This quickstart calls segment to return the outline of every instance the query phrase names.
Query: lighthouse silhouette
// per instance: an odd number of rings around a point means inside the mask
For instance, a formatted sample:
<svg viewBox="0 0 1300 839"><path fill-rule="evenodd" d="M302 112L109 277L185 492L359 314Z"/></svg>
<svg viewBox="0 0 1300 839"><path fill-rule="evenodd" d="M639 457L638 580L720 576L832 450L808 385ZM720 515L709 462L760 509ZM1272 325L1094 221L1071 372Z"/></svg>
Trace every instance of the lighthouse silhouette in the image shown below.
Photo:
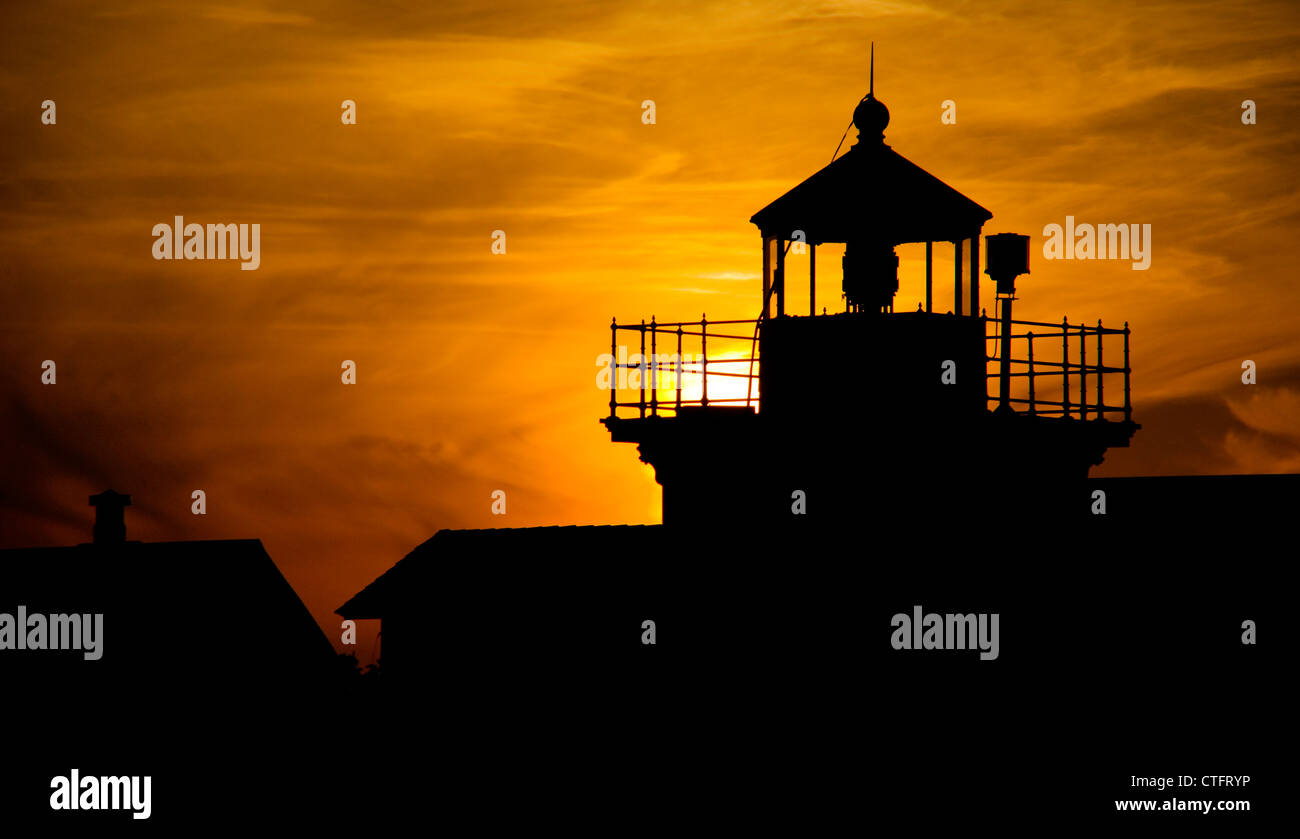
<svg viewBox="0 0 1300 839"><path fill-rule="evenodd" d="M1120 561L1131 578L1133 558L1167 555L1198 562L1206 546L1233 540L1230 519L1198 518L1195 532L1184 527L1190 512L1241 505L1285 522L1284 506L1300 496L1300 476L1094 477L1110 448L1128 446L1136 432L1130 386L1130 328L1074 321L1043 322L1015 319L1012 306L1030 271L1030 237L1012 232L983 233L993 213L893 150L885 140L890 111L874 94L874 79L852 113L857 136L846 152L751 216L760 237L762 273L756 318L612 321L601 378L608 384L608 413L599 420L614 443L634 443L662 487L663 523L440 530L337 609L343 619L381 621L383 671L389 684L424 684L452 662L487 685L484 666L554 675L558 666L639 681L646 665L669 662L716 686L713 662L723 659L759 674L774 666L804 667L811 645L833 659L844 652L827 640L861 638L855 616L876 607L886 620L903 604L1010 613L1021 561L1050 557L1058 569ZM900 250L924 253L925 289L919 306L897 306ZM641 651L644 620L660 619L675 632L677 657L624 656L624 644ZM764 613L772 643L748 646L734 642L743 604L781 603ZM832 247L840 303L832 313L817 289L819 259ZM544 625L553 655L539 658L517 639ZM947 277L936 277L934 255L952 245ZM1029 660L1024 642L997 664ZM882 600L864 606L864 591Z"/></svg>
<svg viewBox="0 0 1300 839"><path fill-rule="evenodd" d="M762 279L760 315L754 320L611 323L611 354L618 369L604 422L614 442L635 442L662 487L665 526L705 529L723 522L798 526L817 521L847 523L867 512L896 522L933 515L939 503L947 519L1023 513L1028 517L1076 514L1082 484L1110 447L1126 446L1140 426L1132 421L1128 325L1118 329L1080 323L1012 320L1016 278L1029 273L1029 237L1007 233L987 236L987 277L995 314L981 308L980 235L993 213L903 157L884 141L890 111L874 94L874 53L869 91L852 112L858 138L848 151L752 216L761 236ZM895 311L900 245L925 245L925 304L916 311ZM843 244L840 279L844 309L835 313L817 313L817 251ZM953 245L952 308L935 302L934 252L936 243ZM807 315L793 313L803 294L786 267L791 251L807 255Z"/></svg>
<svg viewBox="0 0 1300 839"><path fill-rule="evenodd" d="M614 443L634 443L663 489L663 523L440 530L337 609L340 618L380 621L382 720L373 740L403 753L505 754L483 746L481 735L503 726L509 748L526 739L512 721L529 719L566 739L556 753L628 742L639 772L673 786L648 792L609 762L594 761L580 783L614 798L632 789L629 814L688 789L712 792L729 783L768 826L783 802L804 833L810 813L878 806L909 816L940 811L1047 823L1060 816L1061 790L1097 789L1103 774L1078 757L1104 748L1123 754L1104 770L1157 761L1149 709L1173 709L1167 730L1178 737L1203 722L1202 709L1269 695L1237 635L1242 618L1278 614L1260 593L1262 576L1224 574L1221 562L1242 543L1235 511L1245 504L1259 530L1284 530L1300 492L1300 475L1101 478L1088 475L1112 447L1128 446L1134 434L1128 326L1016 320L1012 306L1030 268L1030 237L1011 232L983 233L993 213L901 156L884 141L890 118L872 83L852 113L857 141L842 155L752 216L760 235L762 274L756 318L612 321L599 381L609 389L604 426ZM999 617L1005 641L995 661L961 650L901 651L890 644L892 617L916 613ZM900 248L925 252L924 302L898 306ZM840 306L819 306L817 266L832 247ZM952 245L951 284L935 276L935 246ZM722 796L728 820L743 810Z"/></svg>

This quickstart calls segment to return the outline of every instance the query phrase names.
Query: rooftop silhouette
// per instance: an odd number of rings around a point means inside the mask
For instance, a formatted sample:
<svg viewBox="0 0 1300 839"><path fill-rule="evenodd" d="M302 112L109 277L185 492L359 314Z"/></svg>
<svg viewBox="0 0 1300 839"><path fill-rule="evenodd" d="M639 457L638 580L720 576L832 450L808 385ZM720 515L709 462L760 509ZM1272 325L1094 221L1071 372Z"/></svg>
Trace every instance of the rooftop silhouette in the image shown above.
<svg viewBox="0 0 1300 839"><path fill-rule="evenodd" d="M329 677L334 658L333 647L257 539L151 542L127 541L124 512L132 497L111 490L89 497L95 512L92 542L74 546L0 550L0 613L57 614L103 615L102 658L86 662L78 651L30 650L5 652L5 663L16 671L40 675L40 689L54 696L70 686L96 685L98 689L125 695L183 696L194 688L221 695L261 695L278 685L286 689L319 684Z"/></svg>

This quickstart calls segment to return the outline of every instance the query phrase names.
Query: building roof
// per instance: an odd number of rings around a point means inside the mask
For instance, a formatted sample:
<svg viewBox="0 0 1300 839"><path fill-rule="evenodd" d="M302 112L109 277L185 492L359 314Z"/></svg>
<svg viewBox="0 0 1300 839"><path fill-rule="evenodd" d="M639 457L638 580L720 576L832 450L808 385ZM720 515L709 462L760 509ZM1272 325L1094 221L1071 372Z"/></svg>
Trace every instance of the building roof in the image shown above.
<svg viewBox="0 0 1300 839"><path fill-rule="evenodd" d="M475 566L481 571L489 571L493 561L506 557L526 559L536 556L540 561L564 551L559 565L576 558L605 554L611 559L622 558L654 549L663 537L662 525L609 525L605 526L558 526L488 529L442 530L407 554L404 558L336 610L336 614L349 619L382 618L388 606L409 596L421 597L436 573L444 573L443 580L450 583L457 572Z"/></svg>
<svg viewBox="0 0 1300 839"><path fill-rule="evenodd" d="M839 243L870 237L882 238L892 245L930 241L954 241L972 236L993 216L991 212L892 150L887 144L869 139L861 141L849 151L755 214L751 219L765 237L791 238L794 230L802 230L808 244Z"/></svg>
<svg viewBox="0 0 1300 839"><path fill-rule="evenodd" d="M145 669L165 679L181 672L227 676L228 669L217 662L249 659L235 668L245 675L269 673L287 680L333 663L334 650L318 624L272 560L259 539L156 542L127 541L104 544L0 550L0 612L12 614L20 604L30 613L104 613L106 670Z"/></svg>

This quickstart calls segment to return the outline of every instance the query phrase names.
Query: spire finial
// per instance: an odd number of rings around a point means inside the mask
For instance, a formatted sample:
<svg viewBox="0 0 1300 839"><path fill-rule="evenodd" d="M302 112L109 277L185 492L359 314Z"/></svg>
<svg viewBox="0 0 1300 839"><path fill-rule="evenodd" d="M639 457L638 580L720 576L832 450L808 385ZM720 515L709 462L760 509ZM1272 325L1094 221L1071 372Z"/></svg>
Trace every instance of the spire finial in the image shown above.
<svg viewBox="0 0 1300 839"><path fill-rule="evenodd" d="M874 42L871 43L869 78L869 92L858 104L854 111L853 120L859 131L859 141L867 140L883 142L883 132L889 121L889 111L874 95Z"/></svg>

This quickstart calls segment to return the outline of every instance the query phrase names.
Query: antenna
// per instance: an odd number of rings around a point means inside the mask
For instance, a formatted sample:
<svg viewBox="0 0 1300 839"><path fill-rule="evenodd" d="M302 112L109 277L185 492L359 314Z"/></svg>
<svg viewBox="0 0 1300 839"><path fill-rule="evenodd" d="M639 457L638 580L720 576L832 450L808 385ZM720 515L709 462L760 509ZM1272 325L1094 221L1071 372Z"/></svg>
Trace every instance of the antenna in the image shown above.
<svg viewBox="0 0 1300 839"><path fill-rule="evenodd" d="M869 79L869 95L874 96L874 42L871 42L870 72Z"/></svg>

